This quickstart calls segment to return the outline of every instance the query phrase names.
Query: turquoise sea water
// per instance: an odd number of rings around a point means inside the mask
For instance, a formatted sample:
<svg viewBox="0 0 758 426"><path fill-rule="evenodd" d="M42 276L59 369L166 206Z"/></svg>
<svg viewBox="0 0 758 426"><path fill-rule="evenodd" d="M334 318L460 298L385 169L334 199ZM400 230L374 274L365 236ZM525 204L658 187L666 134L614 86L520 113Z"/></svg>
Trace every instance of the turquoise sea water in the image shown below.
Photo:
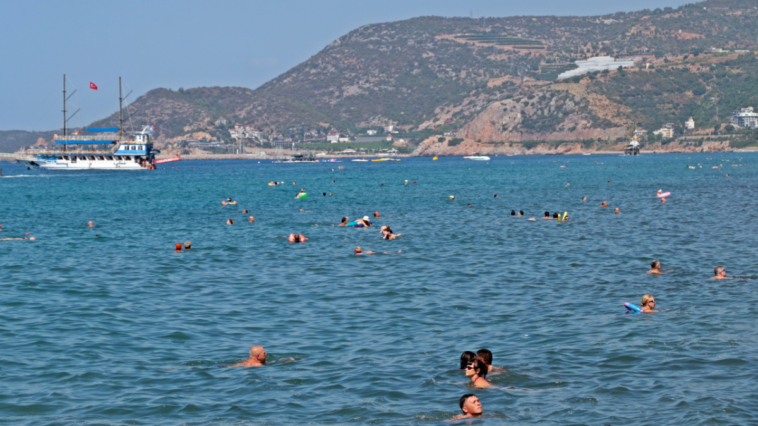
<svg viewBox="0 0 758 426"><path fill-rule="evenodd" d="M472 391L457 364L461 352L487 347L509 372L488 377L498 387L475 391L489 416L472 424L617 425L745 425L758 423L758 332L758 276L755 238L758 222L758 154L496 157L489 162L423 158L381 163L280 164L252 161L191 161L169 164L154 172L44 172L0 162L0 238L35 236L37 241L0 241L0 423L29 425L110 424L441 424L458 413L458 397ZM644 293L652 293L664 312L652 315L622 315L624 301L638 304ZM250 346L262 344L270 355L265 368L220 368L246 358ZM386 217L367 230L332 227L342 216L361 217L377 210ZM654 258L674 273L657 277L644 274ZM545 211L570 213L568 224L538 219ZM387 224L403 236L393 241L380 240L378 226ZM355 246L374 251L403 251L396 255L352 256ZM724 265L733 281L710 280L715 265ZM308 236L306 244L291 244L281 237L293 232ZM190 240L193 250L175 254L174 244ZM659 188L674 193L664 205L654 195ZM509 216L511 209L523 210L537 222ZM306 201L293 198L302 187L310 194ZM239 200L238 206L221 206L227 196ZM257 221L249 223L241 210L248 208ZM284 181L284 186L268 187L271 180ZM597 207L605 199L611 208Z"/></svg>

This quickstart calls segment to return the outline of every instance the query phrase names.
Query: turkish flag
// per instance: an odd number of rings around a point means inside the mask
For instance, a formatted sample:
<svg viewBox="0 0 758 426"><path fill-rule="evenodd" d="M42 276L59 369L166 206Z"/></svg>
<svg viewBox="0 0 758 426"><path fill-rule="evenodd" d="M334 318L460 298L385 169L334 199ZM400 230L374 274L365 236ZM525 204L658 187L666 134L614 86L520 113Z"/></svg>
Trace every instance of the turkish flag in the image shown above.
<svg viewBox="0 0 758 426"><path fill-rule="evenodd" d="M93 82L90 82L90 89L97 90L98 90L97 84L96 86Z"/></svg>

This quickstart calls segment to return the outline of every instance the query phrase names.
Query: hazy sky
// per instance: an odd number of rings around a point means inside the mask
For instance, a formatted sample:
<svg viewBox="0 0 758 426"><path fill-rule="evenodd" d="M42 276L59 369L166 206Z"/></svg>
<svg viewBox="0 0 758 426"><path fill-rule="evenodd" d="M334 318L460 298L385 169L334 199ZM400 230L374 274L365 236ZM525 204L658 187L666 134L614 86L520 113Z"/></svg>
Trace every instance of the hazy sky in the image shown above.
<svg viewBox="0 0 758 426"><path fill-rule="evenodd" d="M70 126L85 125L118 109L118 76L135 91L128 97L130 101L156 87L240 86L255 88L315 54L338 37L362 25L427 16L501 17L519 15L593 15L666 6L677 7L687 2L680 0L408 0L288 0L268 1L236 0L69 1L3 0L0 4L0 130L53 130L61 127L62 75L68 74L71 89L79 90L70 101L79 104L81 112L69 122ZM90 80L99 86L98 92L88 89Z"/></svg>

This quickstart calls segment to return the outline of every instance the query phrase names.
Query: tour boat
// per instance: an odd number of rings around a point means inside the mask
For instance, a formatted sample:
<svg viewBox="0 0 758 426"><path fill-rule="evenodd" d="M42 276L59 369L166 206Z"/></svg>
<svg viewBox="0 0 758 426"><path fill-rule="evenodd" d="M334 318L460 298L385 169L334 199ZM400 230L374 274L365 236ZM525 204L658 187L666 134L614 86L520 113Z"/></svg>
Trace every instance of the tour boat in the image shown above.
<svg viewBox="0 0 758 426"><path fill-rule="evenodd" d="M486 156L464 156L463 158L467 160L484 161L489 161L490 159L490 157Z"/></svg>
<svg viewBox="0 0 758 426"><path fill-rule="evenodd" d="M66 123L71 117L67 116L66 101L66 77L64 74L63 135L54 135L54 149L36 149L28 150L25 155L14 155L15 160L24 164L30 169L63 170L150 170L155 169L155 164L182 160L178 156L156 161L155 155L161 152L153 148L151 135L154 131L154 127L147 125L131 135L125 135L123 128L123 100L121 88L121 78L119 78L119 100L120 104L118 128L87 128L88 135L69 134Z"/></svg>

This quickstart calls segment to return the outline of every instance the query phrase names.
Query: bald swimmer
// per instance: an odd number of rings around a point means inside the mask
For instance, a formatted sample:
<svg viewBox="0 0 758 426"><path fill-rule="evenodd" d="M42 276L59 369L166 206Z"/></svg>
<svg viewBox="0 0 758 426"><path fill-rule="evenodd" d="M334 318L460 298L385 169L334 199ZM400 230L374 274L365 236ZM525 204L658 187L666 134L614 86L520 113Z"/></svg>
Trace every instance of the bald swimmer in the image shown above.
<svg viewBox="0 0 758 426"><path fill-rule="evenodd" d="M250 357L246 360L239 363L227 366L225 367L261 367L265 365L267 355L265 349L261 346L253 346L250 350Z"/></svg>

